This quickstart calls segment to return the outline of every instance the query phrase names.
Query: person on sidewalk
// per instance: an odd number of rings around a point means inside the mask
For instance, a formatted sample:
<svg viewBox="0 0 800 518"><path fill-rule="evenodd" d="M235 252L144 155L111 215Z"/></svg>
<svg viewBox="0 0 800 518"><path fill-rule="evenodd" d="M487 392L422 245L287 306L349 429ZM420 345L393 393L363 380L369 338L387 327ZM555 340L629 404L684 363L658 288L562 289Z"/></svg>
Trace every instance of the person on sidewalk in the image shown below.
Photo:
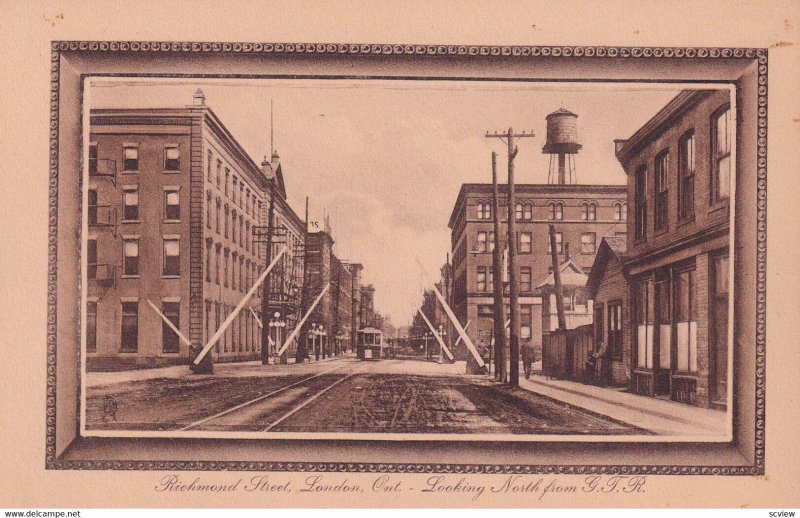
<svg viewBox="0 0 800 518"><path fill-rule="evenodd" d="M532 346L530 342L522 344L521 350L521 354L523 365L525 379L529 379L531 375L532 369L532 365L535 361L535 353Z"/></svg>
<svg viewBox="0 0 800 518"><path fill-rule="evenodd" d="M606 377L608 348L606 343L601 342L597 350L591 354L594 361L594 380L596 385L601 386L608 385Z"/></svg>

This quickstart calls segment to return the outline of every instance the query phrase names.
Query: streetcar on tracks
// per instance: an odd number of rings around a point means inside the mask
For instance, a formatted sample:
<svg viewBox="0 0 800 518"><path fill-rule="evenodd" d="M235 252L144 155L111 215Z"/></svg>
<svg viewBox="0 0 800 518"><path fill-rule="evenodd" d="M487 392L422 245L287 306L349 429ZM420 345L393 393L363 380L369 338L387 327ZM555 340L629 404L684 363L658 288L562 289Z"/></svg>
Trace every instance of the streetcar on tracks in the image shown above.
<svg viewBox="0 0 800 518"><path fill-rule="evenodd" d="M365 327L358 331L356 348L357 358L360 360L379 360L386 357L386 346L384 342L381 330L371 327Z"/></svg>

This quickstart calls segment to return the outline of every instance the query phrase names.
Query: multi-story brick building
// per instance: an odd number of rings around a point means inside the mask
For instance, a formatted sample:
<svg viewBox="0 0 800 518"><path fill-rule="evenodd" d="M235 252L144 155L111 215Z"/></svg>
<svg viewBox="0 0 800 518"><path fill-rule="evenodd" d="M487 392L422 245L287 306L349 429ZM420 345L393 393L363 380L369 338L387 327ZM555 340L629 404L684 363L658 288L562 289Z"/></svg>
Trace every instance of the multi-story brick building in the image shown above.
<svg viewBox="0 0 800 518"><path fill-rule="evenodd" d="M308 232L306 243L306 264L308 293L307 297L309 306L327 285L328 290L314 309L305 324L306 329L304 335L307 342L306 347L310 354L314 354L315 349L326 350L328 354L336 355L354 349L357 332L362 325L360 312L362 287L361 282L362 265L358 263L346 263L339 259L333 251L334 240L328 231Z"/></svg>
<svg viewBox="0 0 800 518"><path fill-rule="evenodd" d="M360 308L361 322L362 326L370 326L374 327L376 325L375 318L374 300L375 288L373 284L360 286Z"/></svg>
<svg viewBox="0 0 800 518"><path fill-rule="evenodd" d="M707 407L725 407L728 399L729 352L728 323L730 217L735 137L735 123L729 90L695 90L681 92L629 139L617 142L617 156L628 176L627 199L634 212L628 222L627 253L623 263L630 279L632 389L640 393L668 397L675 400Z"/></svg>
<svg viewBox="0 0 800 518"><path fill-rule="evenodd" d="M567 243L572 251L572 261L585 272L589 272L595 256L597 243L605 236L624 234L627 214L626 186L621 185L559 184L520 184L515 186L516 198L515 211L517 238L517 273L521 322L521 341L531 345L540 357L541 333L535 332L541 313L541 292L536 289L538 281L546 278L552 269L549 241L549 224L555 224L559 262L563 262ZM463 325L471 321L468 332L475 344L486 347L490 344L493 325L493 282L501 277L492 268L492 251L496 243L505 243L507 227L507 185L499 185L501 230L503 235L496 239L493 232L492 184L462 184L450 218L452 261L452 292L453 310ZM465 359L468 354L464 345L460 343L454 352L458 359Z"/></svg>
<svg viewBox="0 0 800 518"><path fill-rule="evenodd" d="M302 279L303 260L293 243L302 242L304 228L286 201L282 172L276 154L268 165L276 172L275 189L270 188L264 174L208 106L201 91L196 92L194 104L181 108L149 109L100 109L91 111L87 193L87 364L90 369L187 363L190 350L149 306L151 302L198 348L202 347L241 299L265 267L266 249L253 238L255 227L265 226L270 192L274 192L275 213L285 229L283 240L291 246L276 275L272 275L274 297L281 302L270 310L286 307L295 294L284 281L288 272ZM258 358L260 349L260 333L255 315L249 309L241 312L211 352L214 361L231 361ZM249 303L260 314L258 296Z"/></svg>

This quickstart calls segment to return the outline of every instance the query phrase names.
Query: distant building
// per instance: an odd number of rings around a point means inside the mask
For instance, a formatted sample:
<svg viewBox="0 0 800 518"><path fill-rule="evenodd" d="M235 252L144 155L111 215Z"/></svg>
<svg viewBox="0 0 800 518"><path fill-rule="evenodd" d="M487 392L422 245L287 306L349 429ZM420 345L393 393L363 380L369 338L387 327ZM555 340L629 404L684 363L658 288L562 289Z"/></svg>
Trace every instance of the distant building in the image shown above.
<svg viewBox="0 0 800 518"><path fill-rule="evenodd" d="M374 306L374 301L375 287L371 284L361 286L360 291L361 300L360 305L361 321L362 327L367 326L376 327L375 311Z"/></svg>
<svg viewBox="0 0 800 518"><path fill-rule="evenodd" d="M622 236L603 237L586 285L589 291L589 296L593 301L594 342L596 351L600 350L602 343L606 348L606 360L610 365L610 382L616 386L628 386L631 380L630 319L629 288L627 278L623 270L623 262L626 252L626 237Z"/></svg>
<svg viewBox="0 0 800 518"><path fill-rule="evenodd" d="M688 90L680 93L626 141L617 141L617 156L628 177L627 198L633 212L628 221L627 252L623 263L630 279L632 388L639 393L670 398L699 406L723 408L727 406L729 349L728 345L730 241L730 220L735 132L735 117L730 105L730 93L726 90Z"/></svg>
<svg viewBox="0 0 800 518"><path fill-rule="evenodd" d="M624 185L596 185L520 184L515 186L516 200L517 259L521 317L521 335L537 350L541 350L541 333L535 332L533 323L541 313L541 295L534 282L547 276L552 271L552 260L549 251L549 223L556 226L557 251L562 263L566 244L573 251L572 260L583 272L588 272L594 260L597 245L604 236L624 235L627 214L626 189ZM504 277L503 273L497 274L492 267L492 251L496 241L493 230L492 184L463 184L459 193L450 218L452 258L452 307L462 325L471 322L468 332L475 344L486 346L490 345L493 326L493 282ZM507 229L507 186L499 185L501 205L501 236L498 242L503 246ZM459 360L466 359L466 347L457 347Z"/></svg>
<svg viewBox="0 0 800 518"><path fill-rule="evenodd" d="M190 355L187 347L148 304L157 307L196 348L202 348L265 268L266 246L254 239L255 228L265 226L270 192L263 171L247 154L206 103L203 94L198 89L194 104L181 108L149 109L99 109L90 111L88 162L87 253L87 365L90 370L187 363ZM274 155L269 165L276 172L275 211L288 252L271 278L276 305L269 311L282 309L291 317L296 311L298 279L302 279L303 257L298 251L303 238L302 224L287 202L278 156ZM260 357L260 332L255 315L248 308L240 313L211 352L214 361L236 361ZM260 292L249 304L264 322L269 319L260 313Z"/></svg>
<svg viewBox="0 0 800 518"><path fill-rule="evenodd" d="M593 311L593 302L589 296L589 291L586 287L588 276L571 258L566 257L559 269L566 329L571 329L592 323ZM541 313L537 315L531 315L531 322L534 327L531 332L541 335L544 342L552 331L559 330L557 304L554 273L550 272L547 276L536 283L536 288L542 297ZM527 322L528 318L526 314L522 319ZM541 318L540 324L534 320Z"/></svg>

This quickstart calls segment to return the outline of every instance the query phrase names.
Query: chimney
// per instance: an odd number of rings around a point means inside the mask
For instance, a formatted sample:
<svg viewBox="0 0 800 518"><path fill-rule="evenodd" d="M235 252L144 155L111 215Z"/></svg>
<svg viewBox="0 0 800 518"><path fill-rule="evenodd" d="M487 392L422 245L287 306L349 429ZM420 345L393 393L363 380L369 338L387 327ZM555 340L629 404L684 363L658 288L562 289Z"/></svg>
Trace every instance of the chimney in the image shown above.
<svg viewBox="0 0 800 518"><path fill-rule="evenodd" d="M570 259L570 243L568 242L564 243L565 262L568 262Z"/></svg>
<svg viewBox="0 0 800 518"><path fill-rule="evenodd" d="M199 87L195 92L193 96L194 104L200 106L206 105L205 104L205 97L202 90Z"/></svg>

